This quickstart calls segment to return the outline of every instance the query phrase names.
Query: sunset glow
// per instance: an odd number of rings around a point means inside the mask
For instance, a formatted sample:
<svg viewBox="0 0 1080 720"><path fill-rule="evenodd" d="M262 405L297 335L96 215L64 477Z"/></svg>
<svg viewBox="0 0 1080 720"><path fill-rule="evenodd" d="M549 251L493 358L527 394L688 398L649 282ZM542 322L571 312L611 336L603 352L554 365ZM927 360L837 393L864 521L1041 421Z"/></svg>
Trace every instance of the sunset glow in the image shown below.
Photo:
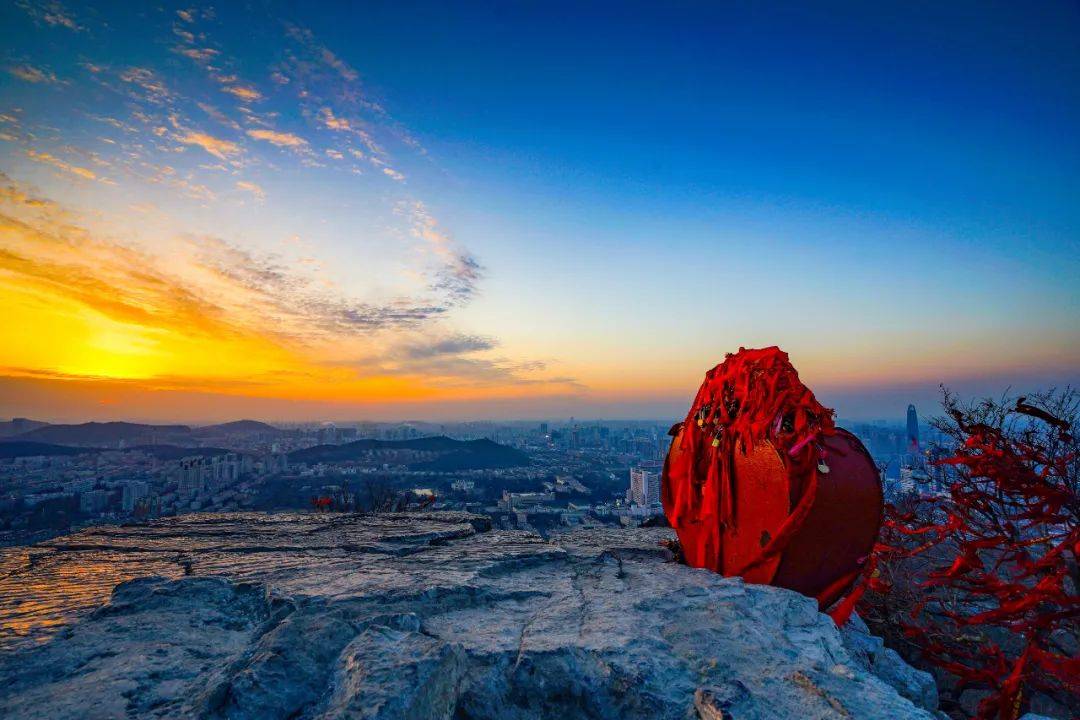
<svg viewBox="0 0 1080 720"><path fill-rule="evenodd" d="M565 25L522 6L491 15L379 4L332 13L271 4L251 15L230 6L100 7L14 2L1 11L5 53L0 98L0 416L200 420L256 415L268 418L666 416L683 406L707 369L741 346L782 345L806 379L843 412L869 416L893 401L845 404L860 392L932 395L940 382L980 392L1075 381L1080 363L1080 217L1077 191L1080 64L1074 42L1080 21L1074 9L1058 8L1060 33L1010 54L993 54L1009 16L972 29L971 47L942 48L914 13L887 29L851 11L869 43L841 98L830 70L854 63L828 40L840 27L802 29L795 17L767 19L749 9L701 12L700 33L677 37L647 8L621 19L586 13ZM925 87L903 87L889 72L893 33L926 51ZM1014 106L988 119L996 98L1022 96L1045 111L1038 129ZM532 30L513 55L490 41L502 22ZM580 69L572 78L536 64L552 48L556 59ZM765 22L778 23L763 49L752 40ZM783 139L791 122L801 125L799 143ZM973 59L989 53L1002 68L983 68ZM1053 84L1037 69L1048 62L1058 68ZM936 24L966 23L965 17L943 15Z"/></svg>

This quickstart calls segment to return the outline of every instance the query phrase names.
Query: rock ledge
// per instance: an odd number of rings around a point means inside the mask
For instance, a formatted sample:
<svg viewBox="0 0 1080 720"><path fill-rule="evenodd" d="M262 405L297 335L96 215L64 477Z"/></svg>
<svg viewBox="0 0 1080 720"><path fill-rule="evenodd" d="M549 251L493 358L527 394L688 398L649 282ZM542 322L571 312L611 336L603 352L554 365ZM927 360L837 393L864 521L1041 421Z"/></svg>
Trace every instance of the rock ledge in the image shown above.
<svg viewBox="0 0 1080 720"><path fill-rule="evenodd" d="M751 585L670 563L657 542L671 534L667 529L579 529L546 540L527 532L493 531L481 516L432 513L373 517L308 515L192 515L133 528L98 528L40 545L56 562L91 563L105 551L113 562L175 562L193 576L140 578L117 585L108 603L81 618L44 644L0 653L0 716L7 718L456 718L460 719L589 718L936 718L936 697L930 677L907 666L856 622L840 633L811 600L786 590Z"/></svg>

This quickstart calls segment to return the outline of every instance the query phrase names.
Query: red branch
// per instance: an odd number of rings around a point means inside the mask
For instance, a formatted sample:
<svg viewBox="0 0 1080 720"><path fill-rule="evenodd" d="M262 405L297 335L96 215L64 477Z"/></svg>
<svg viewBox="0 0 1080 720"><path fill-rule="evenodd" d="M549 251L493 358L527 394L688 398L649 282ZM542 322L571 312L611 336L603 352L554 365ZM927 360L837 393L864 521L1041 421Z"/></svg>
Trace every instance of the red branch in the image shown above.
<svg viewBox="0 0 1080 720"><path fill-rule="evenodd" d="M896 563L920 556L933 559L918 583L928 594L916 607L904 635L920 650L922 658L957 677L960 687L977 687L990 691L978 707L977 718L1014 720L1032 690L1049 688L1080 696L1080 660L1054 652L1049 641L1055 631L1074 627L1080 615L1080 601L1069 574L1080 553L1080 530L1076 510L1080 506L1075 479L1076 450L1066 422L1023 402L1005 415L1023 414L1058 431L1039 433L1032 420L1023 432L1007 431L1003 422L988 426L946 401L958 438L963 441L950 457L938 461L956 476L946 496L920 498L918 512L901 513L889 506L875 562ZM875 577L869 587L877 593L889 592L888 584Z"/></svg>

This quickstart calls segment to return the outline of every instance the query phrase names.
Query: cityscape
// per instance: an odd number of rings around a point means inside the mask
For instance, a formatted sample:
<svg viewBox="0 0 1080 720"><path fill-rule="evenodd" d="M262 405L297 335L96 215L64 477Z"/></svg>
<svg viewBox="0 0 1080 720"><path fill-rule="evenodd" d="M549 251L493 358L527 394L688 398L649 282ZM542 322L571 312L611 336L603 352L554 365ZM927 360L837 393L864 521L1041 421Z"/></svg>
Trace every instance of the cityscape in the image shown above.
<svg viewBox="0 0 1080 720"><path fill-rule="evenodd" d="M488 514L497 526L546 532L556 526L635 525L662 517L661 480L663 461L671 442L669 422L615 421L482 422L432 425L423 423L333 423L275 426L251 420L199 427L116 423L57 426L18 417L0 425L0 545L22 545L95 524L140 522L190 512L314 510L333 512L429 508ZM888 499L945 491L946 470L934 461L948 450L940 433L922 422L912 404L903 421L849 424L876 461ZM512 451L505 456L486 447L479 453L464 453L455 447L481 441Z"/></svg>

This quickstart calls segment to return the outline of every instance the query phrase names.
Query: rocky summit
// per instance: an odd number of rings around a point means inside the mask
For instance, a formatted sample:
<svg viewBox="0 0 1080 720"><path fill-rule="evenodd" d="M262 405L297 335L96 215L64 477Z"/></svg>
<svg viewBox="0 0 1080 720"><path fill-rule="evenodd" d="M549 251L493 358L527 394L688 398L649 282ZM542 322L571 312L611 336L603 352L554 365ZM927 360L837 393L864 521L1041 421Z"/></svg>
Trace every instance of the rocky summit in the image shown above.
<svg viewBox="0 0 1080 720"><path fill-rule="evenodd" d="M376 515L191 515L134 527L99 527L36 546L6 564L7 588L49 596L47 578L117 578L121 582L101 599L67 590L77 601L50 614L53 633L0 650L0 718L450 718L484 720L528 718L693 718L746 720L784 718L937 718L932 678L907 666L856 620L841 632L804 596L675 564L658 542L672 535L669 529L582 528L551 536L491 529L487 518L457 513ZM28 595L17 607L24 617L36 600Z"/></svg>

